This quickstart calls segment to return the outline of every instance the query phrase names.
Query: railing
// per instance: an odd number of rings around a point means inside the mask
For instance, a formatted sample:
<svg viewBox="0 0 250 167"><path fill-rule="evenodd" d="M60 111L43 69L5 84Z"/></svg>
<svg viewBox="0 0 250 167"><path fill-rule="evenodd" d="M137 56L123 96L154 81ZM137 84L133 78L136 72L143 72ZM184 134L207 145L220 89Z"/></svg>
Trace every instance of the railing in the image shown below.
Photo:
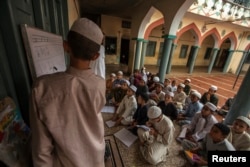
<svg viewBox="0 0 250 167"><path fill-rule="evenodd" d="M188 11L197 14L201 15L215 19L222 21L226 21L231 22L235 24L237 24L241 26L250 27L250 23L249 18L250 20L250 15L249 0L248 1L238 0L196 0L191 6Z"/></svg>

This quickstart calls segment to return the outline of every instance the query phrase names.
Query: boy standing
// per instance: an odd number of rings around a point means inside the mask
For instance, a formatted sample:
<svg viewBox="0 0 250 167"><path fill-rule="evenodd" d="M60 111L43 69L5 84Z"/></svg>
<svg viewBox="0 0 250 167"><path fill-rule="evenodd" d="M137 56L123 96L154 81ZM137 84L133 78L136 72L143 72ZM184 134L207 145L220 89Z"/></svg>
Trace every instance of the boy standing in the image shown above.
<svg viewBox="0 0 250 167"><path fill-rule="evenodd" d="M67 37L67 42L64 43L64 49L70 56L70 66L66 71L43 76L37 79L33 86L31 97L30 112L32 135L32 154L34 167L48 166L52 167L70 167L68 166L80 167L84 164L86 166L104 167L104 150L105 146L104 135L104 128L101 110L105 104L105 80L95 74L89 67L90 61L97 59L99 55L99 51L103 38L103 34L100 28L93 22L85 18L81 18L73 23Z"/></svg>

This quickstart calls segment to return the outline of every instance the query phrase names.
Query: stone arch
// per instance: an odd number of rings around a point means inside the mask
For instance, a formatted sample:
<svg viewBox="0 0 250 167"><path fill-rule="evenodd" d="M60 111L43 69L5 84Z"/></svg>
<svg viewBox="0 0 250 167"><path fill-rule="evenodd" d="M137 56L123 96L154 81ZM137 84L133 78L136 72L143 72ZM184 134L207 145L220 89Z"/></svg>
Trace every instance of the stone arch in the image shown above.
<svg viewBox="0 0 250 167"><path fill-rule="evenodd" d="M212 35L212 36L214 39L215 43L214 44L214 48L218 48L219 47L219 43L221 38L217 29L215 28L214 28L210 30L203 35L200 42L202 42L199 44L203 44L202 43L206 38L207 37L210 35Z"/></svg>
<svg viewBox="0 0 250 167"><path fill-rule="evenodd" d="M178 40L181 36L181 35L190 30L191 30L191 31L196 38L195 37L196 41L195 44L199 46L201 42L200 43L201 39L201 34L197 26L193 23L192 23L188 25L183 28L177 33L177 37L174 41L175 44L177 44Z"/></svg>
<svg viewBox="0 0 250 167"><path fill-rule="evenodd" d="M144 39L148 39L149 36L152 30L156 27L164 23L164 19L162 18L154 22L149 25L145 32Z"/></svg>
<svg viewBox="0 0 250 167"><path fill-rule="evenodd" d="M230 50L235 50L237 45L237 38L234 32L232 32L228 34L222 38L219 44L220 47L222 43L228 38L230 39L231 43Z"/></svg>

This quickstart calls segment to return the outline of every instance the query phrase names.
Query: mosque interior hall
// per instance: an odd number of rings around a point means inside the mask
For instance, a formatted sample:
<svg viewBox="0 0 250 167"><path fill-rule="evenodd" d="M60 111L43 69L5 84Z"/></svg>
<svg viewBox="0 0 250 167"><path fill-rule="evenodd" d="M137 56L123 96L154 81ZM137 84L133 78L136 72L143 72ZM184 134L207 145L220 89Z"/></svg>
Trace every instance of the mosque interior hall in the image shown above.
<svg viewBox="0 0 250 167"><path fill-rule="evenodd" d="M217 93L220 100L218 106L222 106L228 98L235 96L233 103L225 118L217 115L217 119L230 126L238 116L250 116L250 86L250 0L138 0L95 0L91 1L87 0L6 0L0 2L0 100L9 97L13 100L11 104L17 109L28 128L30 120L29 113L29 101L32 85L38 76L57 72L65 70L70 64L70 59L63 49L63 40L67 40L67 34L74 21L83 17L89 18L100 27L104 35L103 43L105 51L106 80L113 73L122 71L127 79L135 70L139 70L145 67L147 71L158 76L161 83L167 78L176 80L178 84L183 82L187 77L192 80L191 85L202 94L206 92L211 85L216 85L218 89ZM105 136L114 150L116 155L106 166L126 166L152 167L139 155L136 141L129 149L112 135L124 127L118 127L108 128L105 124ZM157 165L157 167L180 166L193 166L178 152L182 146L175 140L170 148L171 154L166 163ZM49 41L48 36L52 37L57 45L58 50L50 50L50 46L39 46L34 43ZM49 63L47 55L60 54L62 59L55 59ZM3 158L6 153L0 150L0 167L5 167ZM0 147L3 136L2 115L0 111L0 122L1 126ZM110 120L111 116L103 112L104 121ZM177 134L182 129L177 125L175 125ZM0 110L5 105L0 104Z"/></svg>

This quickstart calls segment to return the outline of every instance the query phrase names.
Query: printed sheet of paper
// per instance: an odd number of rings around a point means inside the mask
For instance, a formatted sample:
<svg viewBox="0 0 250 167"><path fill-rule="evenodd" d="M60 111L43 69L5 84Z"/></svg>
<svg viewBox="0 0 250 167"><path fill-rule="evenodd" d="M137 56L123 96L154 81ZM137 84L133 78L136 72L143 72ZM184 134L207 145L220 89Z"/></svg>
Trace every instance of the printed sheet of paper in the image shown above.
<svg viewBox="0 0 250 167"><path fill-rule="evenodd" d="M124 128L114 134L114 136L115 136L128 147L129 147L135 142L138 137L133 134L128 130Z"/></svg>
<svg viewBox="0 0 250 167"><path fill-rule="evenodd" d="M114 126L116 122L111 120L105 122L108 127L113 127Z"/></svg>
<svg viewBox="0 0 250 167"><path fill-rule="evenodd" d="M187 127L184 127L181 131L180 135L178 136L181 138L185 138L186 137Z"/></svg>
<svg viewBox="0 0 250 167"><path fill-rule="evenodd" d="M108 113L114 113L115 111L115 107L113 106L104 106L101 111L101 112Z"/></svg>

